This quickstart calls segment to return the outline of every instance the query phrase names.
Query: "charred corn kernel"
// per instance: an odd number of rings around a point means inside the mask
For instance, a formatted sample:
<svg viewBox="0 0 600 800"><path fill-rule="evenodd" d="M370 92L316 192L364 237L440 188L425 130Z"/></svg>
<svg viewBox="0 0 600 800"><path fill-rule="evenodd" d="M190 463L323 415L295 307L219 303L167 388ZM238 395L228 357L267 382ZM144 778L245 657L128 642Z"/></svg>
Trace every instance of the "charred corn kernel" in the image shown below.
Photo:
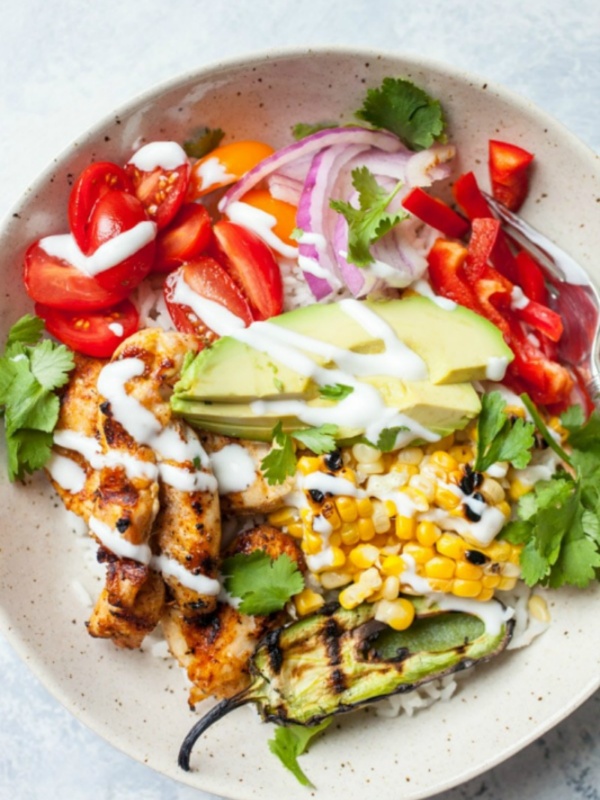
<svg viewBox="0 0 600 800"><path fill-rule="evenodd" d="M528 608L530 615L538 621L548 623L551 619L547 603L543 597L537 594L532 594L529 599L528 604Z"/></svg>
<svg viewBox="0 0 600 800"><path fill-rule="evenodd" d="M373 502L373 511L372 520L374 527L376 533L386 533L391 527L390 517L384 503L378 500Z"/></svg>
<svg viewBox="0 0 600 800"><path fill-rule="evenodd" d="M272 512L268 516L268 522L276 527L283 527L292 523L298 521L298 513L296 509L292 507L284 507Z"/></svg>
<svg viewBox="0 0 600 800"><path fill-rule="evenodd" d="M305 616L317 612L324 604L324 597L308 587L295 596L294 601L297 613L301 616Z"/></svg>
<svg viewBox="0 0 600 800"><path fill-rule="evenodd" d="M455 577L458 579L462 579L472 581L480 581L483 576L483 571L481 567L470 563L467 561L458 561L456 564Z"/></svg>
<svg viewBox="0 0 600 800"><path fill-rule="evenodd" d="M372 519L364 518L359 518L355 524L356 530L358 531L359 539L362 541L369 541L375 537L375 527Z"/></svg>
<svg viewBox="0 0 600 800"><path fill-rule="evenodd" d="M509 542L502 540L495 540L486 548L481 551L493 561L498 562L504 562L510 557L512 547Z"/></svg>
<svg viewBox="0 0 600 800"><path fill-rule="evenodd" d="M366 444L360 443L352 446L352 454L358 464L370 463L374 463L380 460L382 456L382 452L378 449Z"/></svg>
<svg viewBox="0 0 600 800"><path fill-rule="evenodd" d="M371 517L373 510L373 505L371 499L366 497L356 499L356 507L359 517Z"/></svg>
<svg viewBox="0 0 600 800"><path fill-rule="evenodd" d="M352 582L353 576L347 570L341 571L331 570L331 571L320 573L319 579L324 589L328 590L332 590L340 588Z"/></svg>
<svg viewBox="0 0 600 800"><path fill-rule="evenodd" d="M295 522L286 526L288 533L296 538L302 538L304 533L304 525L300 522Z"/></svg>
<svg viewBox="0 0 600 800"><path fill-rule="evenodd" d="M400 491L407 495L410 499L418 512L425 512L429 510L429 502L421 490L411 486L405 486L407 487L402 487Z"/></svg>
<svg viewBox="0 0 600 800"><path fill-rule="evenodd" d="M343 522L354 522L358 516L358 511L356 507L356 502L352 497L340 496L335 499L335 504L338 512Z"/></svg>
<svg viewBox="0 0 600 800"><path fill-rule="evenodd" d="M415 538L416 534L417 521L413 518L402 515L397 515L395 522L395 535L402 540L411 540Z"/></svg>
<svg viewBox="0 0 600 800"><path fill-rule="evenodd" d="M459 465L456 459L447 452L441 449L438 449L433 452L430 457L430 462L440 467L447 472L457 469ZM436 445L440 446L439 441Z"/></svg>
<svg viewBox="0 0 600 800"><path fill-rule="evenodd" d="M430 578L426 578L432 590L438 592L450 593L452 586L452 579Z"/></svg>
<svg viewBox="0 0 600 800"><path fill-rule="evenodd" d="M393 465L391 469L396 472L397 472L406 476L407 480L411 477L419 474L419 470L417 466L411 464L399 463Z"/></svg>
<svg viewBox="0 0 600 800"><path fill-rule="evenodd" d="M453 559L443 556L433 556L429 561L425 563L424 568L425 576L429 578L442 579L449 579L453 577L456 569L456 563Z"/></svg>
<svg viewBox="0 0 600 800"><path fill-rule="evenodd" d="M430 560L434 558L436 554L434 547L426 547L421 545L416 542L407 542L403 547L403 554L409 555L414 559L417 564L425 564Z"/></svg>
<svg viewBox="0 0 600 800"><path fill-rule="evenodd" d="M454 579L452 586L452 594L459 597L472 598L476 598L480 593L482 589L481 581L476 581L460 579Z"/></svg>
<svg viewBox="0 0 600 800"><path fill-rule="evenodd" d="M333 530L339 529L342 525L342 521L340 517L336 507L334 503L327 502L323 506L321 510L321 516L323 516L331 526Z"/></svg>
<svg viewBox="0 0 600 800"><path fill-rule="evenodd" d="M323 567L323 571L336 570L345 565L346 561L346 555L342 549L338 547L331 547L332 555L331 563L325 567Z"/></svg>
<svg viewBox="0 0 600 800"><path fill-rule="evenodd" d="M452 491L444 486L438 483L435 493L434 500L435 505L444 510L452 510L456 508L460 505L461 501L460 497Z"/></svg>
<svg viewBox="0 0 600 800"><path fill-rule="evenodd" d="M439 554L446 556L456 561L460 560L463 557L466 546L465 542L457 535L448 533L444 533L437 542L435 546Z"/></svg>
<svg viewBox="0 0 600 800"><path fill-rule="evenodd" d="M352 549L349 554L350 561L357 567L361 569L366 569L374 565L378 559L380 554L378 548L373 545L367 544L360 544Z"/></svg>
<svg viewBox="0 0 600 800"><path fill-rule="evenodd" d="M437 482L429 476L423 474L419 474L411 477L409 480L409 486L423 493L428 503L430 503L434 500Z"/></svg>
<svg viewBox="0 0 600 800"><path fill-rule="evenodd" d="M478 601L485 602L491 599L494 595L494 590L491 588L482 588L480 592L476 598Z"/></svg>
<svg viewBox="0 0 600 800"><path fill-rule="evenodd" d="M416 466L423 460L424 452L422 448L418 447L406 447L398 452L397 457L397 463Z"/></svg>
<svg viewBox="0 0 600 800"><path fill-rule="evenodd" d="M383 599L388 600L393 600L397 598L399 593L400 584L398 576L390 575L384 579L380 592Z"/></svg>
<svg viewBox="0 0 600 800"><path fill-rule="evenodd" d="M422 521L417 524L416 531L416 538L420 545L427 546L431 546L441 537L441 529L431 521Z"/></svg>
<svg viewBox="0 0 600 800"><path fill-rule="evenodd" d="M408 629L414 620L415 612L414 607L412 603L404 598L398 598L394 600L381 600L377 605L377 609L375 615L375 619L388 625L394 629L399 631Z"/></svg>
<svg viewBox="0 0 600 800"><path fill-rule="evenodd" d="M502 577L498 586L498 590L505 591L509 591L513 589L516 583L517 578L513 577Z"/></svg>
<svg viewBox="0 0 600 800"><path fill-rule="evenodd" d="M526 494L533 490L533 485L527 484L522 482L518 479L515 479L510 482L509 491L509 496L511 500L516 501Z"/></svg>
<svg viewBox="0 0 600 800"><path fill-rule="evenodd" d="M482 586L487 589L492 589L496 588L499 584L501 580L501 576L497 574L484 574L481 579Z"/></svg>
<svg viewBox="0 0 600 800"><path fill-rule="evenodd" d="M322 539L320 535L310 530L304 531L304 533L302 540L302 550L308 555L315 555L321 551L323 543Z"/></svg>
<svg viewBox="0 0 600 800"><path fill-rule="evenodd" d="M457 461L460 464L470 463L474 457L473 448L466 444L457 444L449 449L449 455Z"/></svg>
<svg viewBox="0 0 600 800"><path fill-rule="evenodd" d="M345 523L340 530L340 537L343 544L347 546L355 546L360 540L360 534L358 524L350 523Z"/></svg>
<svg viewBox="0 0 600 800"><path fill-rule="evenodd" d="M297 468L302 474L307 475L316 471L319 471L321 467L321 459L318 457L314 457L304 456L298 459Z"/></svg>
<svg viewBox="0 0 600 800"><path fill-rule="evenodd" d="M381 571L383 575L399 577L406 567L406 565L400 555L388 555L383 560L381 564Z"/></svg>
<svg viewBox="0 0 600 800"><path fill-rule="evenodd" d="M486 501L491 505L499 505L505 498L505 492L499 482L492 478L485 477L478 490L483 496Z"/></svg>

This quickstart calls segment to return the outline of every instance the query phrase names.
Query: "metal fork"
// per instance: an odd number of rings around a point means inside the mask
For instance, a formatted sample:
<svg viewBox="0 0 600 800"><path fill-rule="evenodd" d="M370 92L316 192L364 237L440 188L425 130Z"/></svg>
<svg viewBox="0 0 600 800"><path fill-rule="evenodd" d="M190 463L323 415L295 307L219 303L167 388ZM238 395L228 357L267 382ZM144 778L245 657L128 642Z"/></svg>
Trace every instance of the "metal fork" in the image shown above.
<svg viewBox="0 0 600 800"><path fill-rule="evenodd" d="M560 314L563 321L564 331L558 346L558 354L561 360L575 369L584 381L586 389L596 408L600 411L600 293L585 270L569 255L553 242L514 213L503 207L491 197L486 195L489 204L504 224L511 237L529 251L542 267L551 296L552 307Z"/></svg>

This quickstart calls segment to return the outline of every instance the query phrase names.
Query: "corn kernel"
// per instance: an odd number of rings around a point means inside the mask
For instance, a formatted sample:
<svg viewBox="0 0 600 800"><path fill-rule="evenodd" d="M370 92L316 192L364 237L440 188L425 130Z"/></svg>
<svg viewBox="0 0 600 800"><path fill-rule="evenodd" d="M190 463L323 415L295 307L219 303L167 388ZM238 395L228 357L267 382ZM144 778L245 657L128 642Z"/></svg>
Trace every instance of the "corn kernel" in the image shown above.
<svg viewBox="0 0 600 800"><path fill-rule="evenodd" d="M447 482L454 485L459 485L462 479L464 474L461 469L457 469L452 471L448 473Z"/></svg>
<svg viewBox="0 0 600 800"><path fill-rule="evenodd" d="M414 518L403 516L405 515L397 515L395 522L395 533L398 538L402 540L410 540L415 538L417 522Z"/></svg>
<svg viewBox="0 0 600 800"><path fill-rule="evenodd" d="M477 581L458 579L454 579L452 587L452 592L455 596L469 598L476 598L480 593L482 589L481 581Z"/></svg>
<svg viewBox="0 0 600 800"><path fill-rule="evenodd" d="M478 490L483 496L486 501L491 505L499 505L505 498L505 492L499 482L492 478L485 477Z"/></svg>
<svg viewBox="0 0 600 800"><path fill-rule="evenodd" d="M511 500L516 501L529 492L533 490L533 485L523 483L519 479L515 479L511 481L509 489L509 496Z"/></svg>
<svg viewBox="0 0 600 800"><path fill-rule="evenodd" d="M407 542L404 546L402 551L403 553L411 556L417 564L425 564L430 560L434 558L436 554L434 547L426 547L414 542Z"/></svg>
<svg viewBox="0 0 600 800"><path fill-rule="evenodd" d="M366 569L374 565L379 557L379 549L373 545L367 544L361 544L352 549L349 554L350 561L357 567L362 569Z"/></svg>
<svg viewBox="0 0 600 800"><path fill-rule="evenodd" d="M423 521L418 523L416 530L416 538L419 543L424 546L431 546L441 537L441 529L431 521Z"/></svg>
<svg viewBox="0 0 600 800"><path fill-rule="evenodd" d="M400 491L408 496L418 512L425 512L429 510L429 502L421 490L410 486L405 486Z"/></svg>
<svg viewBox="0 0 600 800"><path fill-rule="evenodd" d="M340 496L335 499L335 504L338 512L343 522L354 522L358 516L358 511L356 507L356 503L353 498L342 496Z"/></svg>
<svg viewBox="0 0 600 800"><path fill-rule="evenodd" d="M474 455L473 450L468 444L459 444L449 448L449 455L455 459L460 464L470 463L473 459Z"/></svg>
<svg viewBox="0 0 600 800"><path fill-rule="evenodd" d="M502 576L495 574L483 574L481 581L483 587L487 589L492 589L496 588L499 584Z"/></svg>
<svg viewBox="0 0 600 800"><path fill-rule="evenodd" d="M329 501L323 505L321 512L321 516L323 516L331 526L334 531L341 527L342 521L334 503Z"/></svg>
<svg viewBox="0 0 600 800"><path fill-rule="evenodd" d="M520 577L521 571L520 566L516 564L511 563L510 561L506 561L502 566L502 576L510 578L516 578Z"/></svg>
<svg viewBox="0 0 600 800"><path fill-rule="evenodd" d="M357 465L357 475L362 476L359 480L359 482L363 482L367 475L383 474L385 470L384 465L382 460L370 463L361 463Z"/></svg>
<svg viewBox="0 0 600 800"><path fill-rule="evenodd" d="M282 527L298 521L298 514L295 508L291 507L284 507L272 512L268 516L268 522L276 527Z"/></svg>
<svg viewBox="0 0 600 800"><path fill-rule="evenodd" d="M355 583L348 586L341 591L338 598L340 604L345 610L350 610L361 604L365 599L364 593L358 584Z"/></svg>
<svg viewBox="0 0 600 800"><path fill-rule="evenodd" d="M380 592L383 599L388 600L393 600L398 597L400 586L399 578L393 574L384 579Z"/></svg>
<svg viewBox="0 0 600 800"><path fill-rule="evenodd" d="M547 603L543 597L537 594L532 594L528 602L528 609L532 617L541 622L549 623L551 619Z"/></svg>
<svg viewBox="0 0 600 800"><path fill-rule="evenodd" d="M483 587L479 594L476 598L478 601L485 602L491 599L494 595L494 590L491 588L487 588Z"/></svg>
<svg viewBox="0 0 600 800"><path fill-rule="evenodd" d="M296 538L302 538L304 531L304 525L300 522L295 522L287 525L287 532L292 536Z"/></svg>
<svg viewBox="0 0 600 800"><path fill-rule="evenodd" d="M340 533L335 532L337 533L332 533L329 538L329 544L332 546L340 547L342 544L342 539Z"/></svg>
<svg viewBox="0 0 600 800"><path fill-rule="evenodd" d="M453 577L456 569L456 563L453 559L442 556L433 556L424 566L424 570L426 577L440 579L449 579Z"/></svg>
<svg viewBox="0 0 600 800"><path fill-rule="evenodd" d="M513 589L516 583L517 578L509 577L502 577L498 586L498 590L505 591L509 591Z"/></svg>
<svg viewBox="0 0 600 800"><path fill-rule="evenodd" d="M352 582L353 578L347 570L341 571L332 570L327 572L322 573L318 576L322 586L327 590L332 590L340 588Z"/></svg>
<svg viewBox="0 0 600 800"><path fill-rule="evenodd" d="M308 555L315 555L321 551L323 543L320 535L309 530L306 530L302 539L302 550Z"/></svg>
<svg viewBox="0 0 600 800"><path fill-rule="evenodd" d="M375 619L388 625L398 631L405 630L411 625L414 619L415 613L414 607L412 603L404 598L398 598L394 600L381 600L377 605L377 609L375 615Z"/></svg>
<svg viewBox="0 0 600 800"><path fill-rule="evenodd" d="M321 467L321 459L317 457L304 456L298 459L297 468L302 474L307 475L316 471L319 471Z"/></svg>
<svg viewBox="0 0 600 800"><path fill-rule="evenodd" d="M358 532L359 538L362 541L369 541L373 539L375 535L375 529L373 521L371 518L359 518L356 523L356 528Z"/></svg>
<svg viewBox="0 0 600 800"><path fill-rule="evenodd" d="M305 616L317 612L324 604L324 597L308 587L295 596L294 601L297 613L301 616Z"/></svg>
<svg viewBox="0 0 600 800"><path fill-rule="evenodd" d="M523 547L522 545L513 545L509 556L507 560L513 564L520 565L521 561L521 555Z"/></svg>
<svg viewBox="0 0 600 800"><path fill-rule="evenodd" d="M372 518L372 520L376 533L385 533L391 528L390 516L388 513L384 503L380 501L374 501L373 505L374 507Z"/></svg>
<svg viewBox="0 0 600 800"><path fill-rule="evenodd" d="M461 500L459 496L449 489L439 483L436 487L434 499L435 504L444 510L451 510L457 508L460 504Z"/></svg>
<svg viewBox="0 0 600 800"><path fill-rule="evenodd" d="M452 588L453 579L431 578L426 578L430 586L431 590L437 592L450 593Z"/></svg>
<svg viewBox="0 0 600 800"><path fill-rule="evenodd" d="M395 464L391 467L392 471L405 475L407 480L411 477L419 474L419 470L417 466L403 463Z"/></svg>
<svg viewBox="0 0 600 800"><path fill-rule="evenodd" d="M516 405L506 405L504 409L505 416L513 417L517 417L524 418L526 413L524 407Z"/></svg>
<svg viewBox="0 0 600 800"><path fill-rule="evenodd" d="M512 510L508 502L504 501L496 506L501 513L507 518L511 518L510 517L512 513Z"/></svg>
<svg viewBox="0 0 600 800"><path fill-rule="evenodd" d="M383 559L381 566L381 572L387 576L400 576L402 572L406 569L405 561L398 555L389 555Z"/></svg>
<svg viewBox="0 0 600 800"><path fill-rule="evenodd" d="M406 447L398 452L397 457L397 463L402 464L416 466L421 462L424 456L424 452L422 448L418 447Z"/></svg>
<svg viewBox="0 0 600 800"><path fill-rule="evenodd" d="M481 580L483 576L483 571L481 567L466 561L459 561L456 563L455 578L473 581Z"/></svg>
<svg viewBox="0 0 600 800"><path fill-rule="evenodd" d="M358 523L345 523L340 530L340 537L343 544L347 546L355 546L360 540L360 533Z"/></svg>
<svg viewBox="0 0 600 800"><path fill-rule="evenodd" d="M437 482L430 477L423 474L410 477L409 486L423 493L428 503L430 503L434 500Z"/></svg>
<svg viewBox="0 0 600 800"><path fill-rule="evenodd" d="M420 467L422 475L426 476L430 479L433 479L437 482L446 482L448 479L448 473L440 466L432 462L428 461L429 457L426 457Z"/></svg>
<svg viewBox="0 0 600 800"><path fill-rule="evenodd" d="M486 548L482 550L492 561L503 562L507 560L511 553L511 545L509 542L502 540L497 540L493 542Z"/></svg>
<svg viewBox="0 0 600 800"><path fill-rule="evenodd" d="M458 468L458 462L449 453L444 451L445 450L438 449L431 454L430 458L430 462L440 467L447 472L449 472ZM439 441L436 445L440 446Z"/></svg>
<svg viewBox="0 0 600 800"><path fill-rule="evenodd" d="M436 550L441 554L457 561L461 559L464 555L465 547L465 542L457 535L448 533L444 533L436 543Z"/></svg>
<svg viewBox="0 0 600 800"><path fill-rule="evenodd" d="M369 445L361 443L352 446L352 453L355 459L358 464L369 463L374 463L380 460L382 455L380 450Z"/></svg>
<svg viewBox="0 0 600 800"><path fill-rule="evenodd" d="M369 518L373 512L373 508L372 501L367 497L363 497L356 500L356 508L359 515L361 517Z"/></svg>

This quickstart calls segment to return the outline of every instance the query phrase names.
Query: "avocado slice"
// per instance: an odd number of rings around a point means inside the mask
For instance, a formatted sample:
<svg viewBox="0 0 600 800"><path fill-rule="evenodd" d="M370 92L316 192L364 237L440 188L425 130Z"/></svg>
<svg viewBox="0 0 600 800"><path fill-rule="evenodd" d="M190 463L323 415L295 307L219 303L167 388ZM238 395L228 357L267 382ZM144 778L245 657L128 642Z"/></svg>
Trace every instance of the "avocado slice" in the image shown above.
<svg viewBox="0 0 600 800"><path fill-rule="evenodd" d="M365 380L377 387L388 406L394 407L428 429L442 436L463 427L479 413L481 406L477 394L470 383L459 383L446 386L435 386L426 381L404 382L389 378L373 377ZM284 431L288 432L306 427L296 416L282 417L277 414L255 414L248 403L205 402L198 400L182 401L175 397L172 402L175 410L186 417L190 422L203 430L251 440L271 441L273 428L280 420ZM339 440L350 440L363 434L364 430L339 427L337 436ZM308 401L308 406L334 405L317 397Z"/></svg>

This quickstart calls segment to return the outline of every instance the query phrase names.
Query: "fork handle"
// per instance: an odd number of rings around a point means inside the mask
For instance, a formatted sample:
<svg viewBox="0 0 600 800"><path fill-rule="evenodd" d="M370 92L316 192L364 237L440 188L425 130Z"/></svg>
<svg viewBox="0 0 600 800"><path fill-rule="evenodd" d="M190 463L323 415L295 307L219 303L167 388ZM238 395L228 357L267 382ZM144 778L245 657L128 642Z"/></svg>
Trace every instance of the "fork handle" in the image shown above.
<svg viewBox="0 0 600 800"><path fill-rule="evenodd" d="M596 410L600 411L600 374L594 374L586 383L586 389L596 409Z"/></svg>

